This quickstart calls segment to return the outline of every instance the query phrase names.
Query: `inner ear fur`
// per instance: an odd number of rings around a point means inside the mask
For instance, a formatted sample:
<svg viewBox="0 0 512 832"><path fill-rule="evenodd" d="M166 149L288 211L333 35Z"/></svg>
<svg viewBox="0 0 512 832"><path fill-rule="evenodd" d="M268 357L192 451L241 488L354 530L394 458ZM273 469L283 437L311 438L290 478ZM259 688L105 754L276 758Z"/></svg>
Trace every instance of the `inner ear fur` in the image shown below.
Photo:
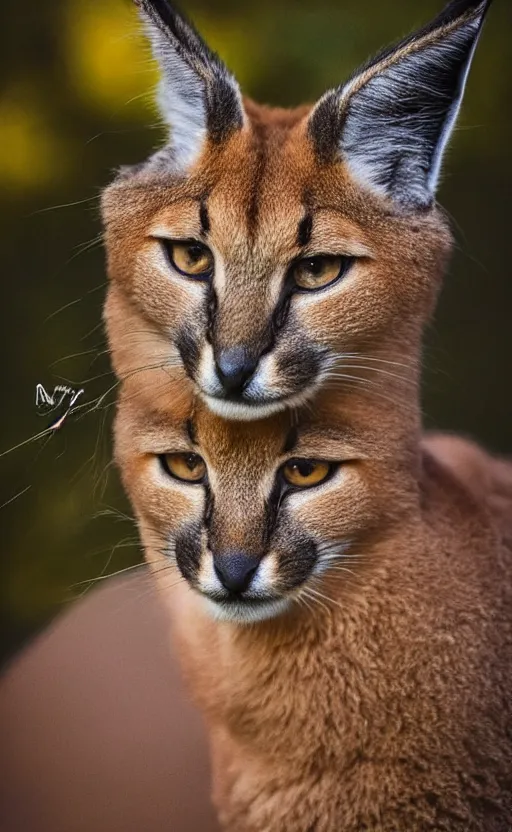
<svg viewBox="0 0 512 832"><path fill-rule="evenodd" d="M362 185L406 208L416 210L429 208L433 203L439 179L442 157L458 115L471 62L490 0L455 0L432 22L396 45L386 49L366 64L343 85L326 93L314 109L309 120L309 131L317 154L322 161L330 163L339 159L345 162L354 178Z"/></svg>
<svg viewBox="0 0 512 832"><path fill-rule="evenodd" d="M187 168L196 160L208 139L214 142L222 142L243 125L245 117L239 88L237 82L214 51L212 51L187 19L165 0L133 0L139 10L161 72L158 102L162 116L170 128L170 145L177 168Z"/></svg>

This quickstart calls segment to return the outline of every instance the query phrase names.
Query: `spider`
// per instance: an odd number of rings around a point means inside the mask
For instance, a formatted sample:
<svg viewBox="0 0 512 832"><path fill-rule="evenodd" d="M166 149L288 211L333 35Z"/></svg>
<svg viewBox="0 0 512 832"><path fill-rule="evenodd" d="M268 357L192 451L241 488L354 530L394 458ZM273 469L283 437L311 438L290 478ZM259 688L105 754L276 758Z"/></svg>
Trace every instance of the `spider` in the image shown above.
<svg viewBox="0 0 512 832"><path fill-rule="evenodd" d="M36 387L36 392L35 403L37 408L48 413L60 407L66 398L69 398L69 402L65 410L53 423L49 425L48 430L55 431L61 428L77 400L84 393L84 389L75 390L70 387L62 385L56 385L50 395L42 384L38 383Z"/></svg>

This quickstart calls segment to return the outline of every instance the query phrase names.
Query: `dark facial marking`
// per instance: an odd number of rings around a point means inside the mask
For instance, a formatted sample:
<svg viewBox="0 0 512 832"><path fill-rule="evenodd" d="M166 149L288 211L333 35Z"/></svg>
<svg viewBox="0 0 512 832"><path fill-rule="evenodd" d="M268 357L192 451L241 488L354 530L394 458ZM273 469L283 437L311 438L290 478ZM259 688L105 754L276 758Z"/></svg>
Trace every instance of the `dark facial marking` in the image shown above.
<svg viewBox="0 0 512 832"><path fill-rule="evenodd" d="M265 519L263 533L263 542L264 546L268 546L276 526L279 509L284 495L283 483L280 474L276 475L272 489L265 503Z"/></svg>
<svg viewBox="0 0 512 832"><path fill-rule="evenodd" d="M278 332L284 325L288 316L292 296L294 292L294 282L289 273L285 278L282 285L279 297L276 304L272 317L271 324L272 339L270 348L273 348L275 339Z"/></svg>
<svg viewBox="0 0 512 832"><path fill-rule="evenodd" d="M208 287L207 306L207 317L206 340L209 344L213 344L214 339L215 321L217 313L218 305L217 295L212 281L210 282Z"/></svg>
<svg viewBox="0 0 512 832"><path fill-rule="evenodd" d="M304 248L309 244L311 238L313 223L313 219L311 214L307 213L300 221L298 227L297 242L299 247Z"/></svg>
<svg viewBox="0 0 512 832"><path fill-rule="evenodd" d="M277 370L280 374L284 374L287 379L296 386L309 383L318 374L320 354L316 353L310 348L304 348L294 344L291 349L280 356L277 361Z"/></svg>
<svg viewBox="0 0 512 832"><path fill-rule="evenodd" d="M288 539L287 552L280 555L280 561L279 576L281 580L285 582L288 589L298 587L305 582L310 575L313 568L317 560L317 547L315 543L312 539L300 536L295 538L292 533Z"/></svg>
<svg viewBox="0 0 512 832"><path fill-rule="evenodd" d="M320 104L316 107L309 124L309 134L314 144L319 161L324 164L329 164L334 160L338 151L338 139L342 132L346 118L346 114L339 105L337 90L332 90L324 96Z"/></svg>
<svg viewBox="0 0 512 832"><path fill-rule="evenodd" d="M287 436L282 450L282 454L288 454L292 452L297 445L298 437L298 429L296 425L293 425L289 431Z"/></svg>
<svg viewBox="0 0 512 832"><path fill-rule="evenodd" d="M183 327L178 333L176 339L176 345L180 354L185 369L188 375L193 379L196 371L199 359L199 351L198 346L193 336L187 328Z"/></svg>
<svg viewBox="0 0 512 832"><path fill-rule="evenodd" d="M177 564L183 576L193 585L196 581L198 572L200 567L201 551L201 529L198 523L189 524L181 531L177 534L175 543L176 559Z"/></svg>
<svg viewBox="0 0 512 832"><path fill-rule="evenodd" d="M209 232L211 227L209 215L206 203L203 201L201 201L200 208L200 216L201 234L204 238Z"/></svg>
<svg viewBox="0 0 512 832"><path fill-rule="evenodd" d="M186 429L188 437L190 441L193 445L197 445L196 438L196 433L194 424L192 419L188 419L186 423Z"/></svg>
<svg viewBox="0 0 512 832"><path fill-rule="evenodd" d="M205 503L203 519L204 525L207 531L208 537L208 546L209 544L209 535L214 508L214 496L211 490L209 483L207 479L203 483L203 487L205 494Z"/></svg>

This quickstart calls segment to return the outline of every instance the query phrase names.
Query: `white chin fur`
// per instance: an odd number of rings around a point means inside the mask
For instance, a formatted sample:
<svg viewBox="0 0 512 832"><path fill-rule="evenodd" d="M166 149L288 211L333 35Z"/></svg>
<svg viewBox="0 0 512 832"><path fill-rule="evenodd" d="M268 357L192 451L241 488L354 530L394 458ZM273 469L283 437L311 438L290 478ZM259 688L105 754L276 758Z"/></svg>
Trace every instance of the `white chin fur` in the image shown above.
<svg viewBox="0 0 512 832"><path fill-rule="evenodd" d="M287 400L277 402L259 405L251 405L232 402L203 394L203 398L210 411L225 419L230 420L248 421L262 419L281 411L287 407Z"/></svg>
<svg viewBox="0 0 512 832"><path fill-rule="evenodd" d="M315 385L303 393L277 401L260 404L248 404L232 402L214 397L210 396L203 392L202 396L210 411L223 418L228 420L239 421L251 421L265 418L289 408L301 407L309 398L316 388Z"/></svg>
<svg viewBox="0 0 512 832"><path fill-rule="evenodd" d="M265 602L254 606L245 604L242 602L238 604L229 603L224 604L203 596L204 601L207 612L214 620L221 621L228 621L241 624L250 624L276 617L284 612L290 605L290 599L284 598Z"/></svg>

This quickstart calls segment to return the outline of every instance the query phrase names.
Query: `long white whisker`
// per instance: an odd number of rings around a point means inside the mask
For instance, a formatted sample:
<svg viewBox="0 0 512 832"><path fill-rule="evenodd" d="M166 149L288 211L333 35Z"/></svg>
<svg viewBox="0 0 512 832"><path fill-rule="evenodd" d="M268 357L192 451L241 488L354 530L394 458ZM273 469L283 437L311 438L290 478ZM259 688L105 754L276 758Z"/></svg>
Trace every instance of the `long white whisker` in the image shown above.
<svg viewBox="0 0 512 832"><path fill-rule="evenodd" d="M363 361L381 363L410 369L417 366L417 362L403 363L404 362L393 361L374 356L370 356L360 353L338 353L335 357L337 361L341 362L347 358L351 360L361 360Z"/></svg>
<svg viewBox="0 0 512 832"><path fill-rule="evenodd" d="M317 591L309 586L302 589L302 595L310 599L314 603L315 603L329 613L331 612L330 608L320 599L327 598Z"/></svg>
<svg viewBox="0 0 512 832"><path fill-rule="evenodd" d="M342 362L340 365L340 369L348 369L367 370L371 372L393 378L403 382L410 382L410 380L406 377L381 368L379 367L372 367L364 365L357 365L347 364Z"/></svg>

